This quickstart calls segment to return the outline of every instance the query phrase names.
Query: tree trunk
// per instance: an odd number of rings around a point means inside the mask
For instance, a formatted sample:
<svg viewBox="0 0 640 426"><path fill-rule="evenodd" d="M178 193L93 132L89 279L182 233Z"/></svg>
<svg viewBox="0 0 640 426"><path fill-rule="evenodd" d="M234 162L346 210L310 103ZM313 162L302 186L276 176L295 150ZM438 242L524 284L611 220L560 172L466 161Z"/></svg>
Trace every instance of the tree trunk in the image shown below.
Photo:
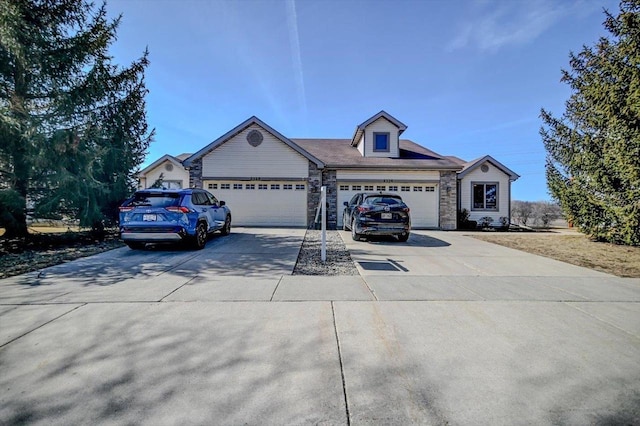
<svg viewBox="0 0 640 426"><path fill-rule="evenodd" d="M8 211L8 220L3 220L5 228L5 237L26 237L28 233L26 220L27 198L31 171L29 155L29 148L28 143L25 139L26 133L24 127L29 121L25 100L28 92L28 85L26 81L27 73L20 62L16 61L14 70L15 86L15 91L10 102L10 107L11 115L19 119L21 128L19 132L13 134L12 146L11 154L13 158L13 163L14 173L12 185L18 196L12 203L11 207Z"/></svg>
<svg viewBox="0 0 640 426"><path fill-rule="evenodd" d="M4 238L23 238L28 236L26 208L26 204L29 178L28 167L25 156L25 147L21 144L14 152L13 158L15 171L13 188L19 196L12 200L11 206L7 211L3 211L3 216L0 220L5 228Z"/></svg>

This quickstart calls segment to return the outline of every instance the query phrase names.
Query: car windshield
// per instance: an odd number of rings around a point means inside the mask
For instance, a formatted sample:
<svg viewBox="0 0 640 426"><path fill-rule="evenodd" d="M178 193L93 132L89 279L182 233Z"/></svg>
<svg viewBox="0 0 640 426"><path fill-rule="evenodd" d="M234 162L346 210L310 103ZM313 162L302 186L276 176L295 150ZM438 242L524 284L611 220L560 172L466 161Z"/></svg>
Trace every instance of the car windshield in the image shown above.
<svg viewBox="0 0 640 426"><path fill-rule="evenodd" d="M388 205L401 204L402 202L401 198L397 197L387 196L374 196L370 197L367 197L365 201L366 203L371 204L383 204Z"/></svg>
<svg viewBox="0 0 640 426"><path fill-rule="evenodd" d="M134 195L133 200L128 204L131 206L140 206L161 207L178 206L180 201L180 194L176 193L159 193L139 192Z"/></svg>

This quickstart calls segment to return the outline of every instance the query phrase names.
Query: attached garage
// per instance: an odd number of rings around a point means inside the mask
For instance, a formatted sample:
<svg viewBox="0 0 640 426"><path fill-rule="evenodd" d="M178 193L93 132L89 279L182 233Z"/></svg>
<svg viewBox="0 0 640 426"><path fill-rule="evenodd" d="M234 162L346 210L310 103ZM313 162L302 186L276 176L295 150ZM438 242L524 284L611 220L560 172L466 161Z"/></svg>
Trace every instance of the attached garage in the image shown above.
<svg viewBox="0 0 640 426"><path fill-rule="evenodd" d="M435 172L426 171L422 173L408 172L372 172L338 171L337 175L338 199L338 226L343 227L342 216L344 202L349 201L357 192L381 192L399 194L411 210L412 228L437 228L439 224L438 216L439 208L438 200L439 190L439 175Z"/></svg>
<svg viewBox="0 0 640 426"><path fill-rule="evenodd" d="M215 194L218 199L223 200L232 208L233 222L234 226L282 226L307 227L307 185L305 181L256 179L251 181L245 180L203 180L203 187Z"/></svg>
<svg viewBox="0 0 640 426"><path fill-rule="evenodd" d="M240 124L185 160L183 164L188 170L190 187L207 189L231 208L234 226L265 226L304 227L313 226L323 186L327 187L327 226L331 229L342 227L344 202L349 201L356 192L384 192L399 194L411 209L412 227L416 229L425 228L455 229L457 201L456 173L462 169L463 165L411 141L399 138L407 126L385 112L381 111L356 127L352 139L289 139L254 116Z"/></svg>
<svg viewBox="0 0 640 426"><path fill-rule="evenodd" d="M310 170L318 170L325 166L322 162L255 117L252 117L190 157L184 162L190 169L190 186L207 189L231 208L233 226L263 226L306 227L309 220L309 201L312 194L309 181Z"/></svg>

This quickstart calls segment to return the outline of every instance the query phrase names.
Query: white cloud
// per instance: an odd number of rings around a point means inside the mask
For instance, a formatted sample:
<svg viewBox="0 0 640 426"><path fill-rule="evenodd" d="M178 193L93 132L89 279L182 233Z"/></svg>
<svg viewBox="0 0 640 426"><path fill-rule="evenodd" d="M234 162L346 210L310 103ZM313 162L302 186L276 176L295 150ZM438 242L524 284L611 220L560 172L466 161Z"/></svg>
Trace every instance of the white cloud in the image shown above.
<svg viewBox="0 0 640 426"><path fill-rule="evenodd" d="M471 12L474 16L459 26L458 33L447 46L447 50L451 51L469 47L477 48L482 51L494 52L504 47L523 45L532 41L564 17L580 9L579 2L561 2L542 0L533 0L529 1L493 1L477 3Z"/></svg>

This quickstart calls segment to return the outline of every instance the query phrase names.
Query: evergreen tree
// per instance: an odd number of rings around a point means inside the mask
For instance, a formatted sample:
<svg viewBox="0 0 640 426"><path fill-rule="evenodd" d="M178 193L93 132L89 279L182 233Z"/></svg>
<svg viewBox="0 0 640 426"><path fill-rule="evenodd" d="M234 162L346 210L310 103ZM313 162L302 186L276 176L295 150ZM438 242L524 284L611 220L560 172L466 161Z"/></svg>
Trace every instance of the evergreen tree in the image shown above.
<svg viewBox="0 0 640 426"><path fill-rule="evenodd" d="M96 9L84 0L0 0L0 165L0 199L6 203L0 216L0 226L5 227L9 236L26 236L26 214L27 202L40 217L66 216L80 219L81 227L97 224L107 216L114 216L118 201L126 197L135 186L134 173L142 162L153 133L148 131L146 120L144 72L148 64L148 51L126 68L113 65L108 49L115 39L120 18L111 21L107 20L105 4Z"/></svg>
<svg viewBox="0 0 640 426"><path fill-rule="evenodd" d="M550 193L559 203L566 218L585 233L598 240L631 245L640 245L640 0L623 0L620 4L620 12L615 16L606 11L604 26L611 36L601 38L594 47L585 46L579 54L570 54L570 71L563 70L562 80L571 86L572 94L566 104L566 111L560 120L543 109L541 115L544 124L540 131L547 153L546 175Z"/></svg>

